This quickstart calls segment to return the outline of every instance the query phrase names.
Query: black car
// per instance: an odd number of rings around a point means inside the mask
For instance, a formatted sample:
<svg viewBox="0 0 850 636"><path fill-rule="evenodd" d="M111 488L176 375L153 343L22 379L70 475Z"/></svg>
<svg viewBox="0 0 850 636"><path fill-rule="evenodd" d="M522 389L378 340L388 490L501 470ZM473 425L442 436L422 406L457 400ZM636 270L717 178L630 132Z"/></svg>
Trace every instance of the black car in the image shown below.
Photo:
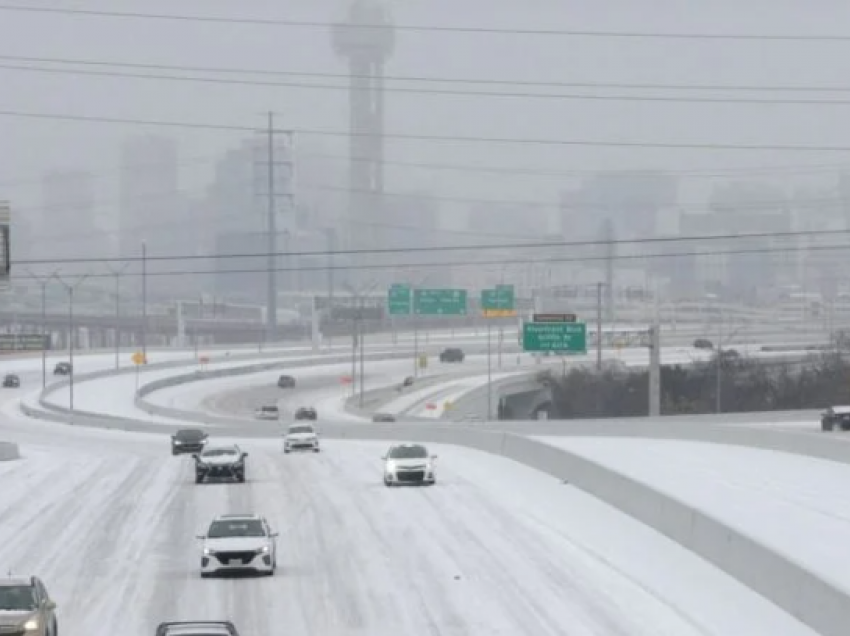
<svg viewBox="0 0 850 636"><path fill-rule="evenodd" d="M396 422L396 418L393 414L385 413L374 413L372 420L374 422L382 422L387 423L392 422Z"/></svg>
<svg viewBox="0 0 850 636"><path fill-rule="evenodd" d="M296 410L295 415L295 420L317 420L317 412L315 408L311 407L301 407Z"/></svg>
<svg viewBox="0 0 850 636"><path fill-rule="evenodd" d="M448 348L441 352L439 358L440 362L448 363L455 362L463 362L465 356L462 350L458 348Z"/></svg>
<svg viewBox="0 0 850 636"><path fill-rule="evenodd" d="M60 362L55 365L53 373L55 375L71 375L72 371L72 365L68 362Z"/></svg>
<svg viewBox="0 0 850 636"><path fill-rule="evenodd" d="M202 483L209 479L218 479L229 480L243 483L245 479L245 459L249 453L243 452L236 444L227 446L207 447L199 454L193 455L196 463L196 483Z"/></svg>
<svg viewBox="0 0 850 636"><path fill-rule="evenodd" d="M697 349L712 349L714 348L713 344L710 340L703 338L698 338L693 343L693 347Z"/></svg>
<svg viewBox="0 0 850 636"><path fill-rule="evenodd" d="M208 434L202 430L196 429L181 429L171 436L171 445L172 455L188 454L196 454L202 452L208 441Z"/></svg>
<svg viewBox="0 0 850 636"><path fill-rule="evenodd" d="M277 385L280 388L296 388L296 381L294 377L287 375L281 375L278 380Z"/></svg>
<svg viewBox="0 0 850 636"><path fill-rule="evenodd" d="M3 384L3 388L20 388L20 379L18 375L12 374L8 374L4 377Z"/></svg>
<svg viewBox="0 0 850 636"><path fill-rule="evenodd" d="M208 621L200 620L196 621L164 622L159 624L155 632L155 636L240 636L234 624L229 621Z"/></svg>
<svg viewBox="0 0 850 636"><path fill-rule="evenodd" d="M842 431L846 431L850 430L850 407L846 406L835 406L827 409L821 416L821 427L823 431L832 431L837 428Z"/></svg>
<svg viewBox="0 0 850 636"><path fill-rule="evenodd" d="M403 380L402 387L410 387L414 385L415 380L413 376L408 376Z"/></svg>

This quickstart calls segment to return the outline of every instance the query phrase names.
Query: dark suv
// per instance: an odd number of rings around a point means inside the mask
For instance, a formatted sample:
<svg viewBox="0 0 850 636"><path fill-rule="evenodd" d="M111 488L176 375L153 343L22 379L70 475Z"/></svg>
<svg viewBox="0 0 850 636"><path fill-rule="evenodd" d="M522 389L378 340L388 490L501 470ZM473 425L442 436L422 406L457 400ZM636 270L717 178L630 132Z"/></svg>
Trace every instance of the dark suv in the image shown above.
<svg viewBox="0 0 850 636"><path fill-rule="evenodd" d="M448 348L441 352L439 358L440 362L448 363L453 362L463 362L465 356L462 350L458 348Z"/></svg>
<svg viewBox="0 0 850 636"><path fill-rule="evenodd" d="M202 430L196 429L181 429L171 436L171 445L172 455L189 454L196 454L201 452L204 448L208 440L208 434Z"/></svg>
<svg viewBox="0 0 850 636"><path fill-rule="evenodd" d="M294 416L295 420L309 420L313 421L317 420L317 412L315 408L311 407L299 407L296 411Z"/></svg>
<svg viewBox="0 0 850 636"><path fill-rule="evenodd" d="M850 430L850 407L846 406L835 406L827 409L821 416L821 427L823 431L832 431L837 428L842 431L846 431Z"/></svg>
<svg viewBox="0 0 850 636"><path fill-rule="evenodd" d="M3 388L20 388L20 379L18 375L12 374L7 374L3 380Z"/></svg>
<svg viewBox="0 0 850 636"><path fill-rule="evenodd" d="M233 623L229 621L182 621L180 622L168 622L160 623L156 629L155 636L240 636Z"/></svg>
<svg viewBox="0 0 850 636"><path fill-rule="evenodd" d="M42 581L36 577L18 577L10 576L0 580L0 634L11 636L58 636L58 625L55 613L56 605L50 598Z"/></svg>
<svg viewBox="0 0 850 636"><path fill-rule="evenodd" d="M294 377L287 375L281 375L278 380L277 386L280 388L296 388L296 381Z"/></svg>
<svg viewBox="0 0 850 636"><path fill-rule="evenodd" d="M55 366L53 371L54 375L70 375L72 372L72 365L68 362L58 362Z"/></svg>

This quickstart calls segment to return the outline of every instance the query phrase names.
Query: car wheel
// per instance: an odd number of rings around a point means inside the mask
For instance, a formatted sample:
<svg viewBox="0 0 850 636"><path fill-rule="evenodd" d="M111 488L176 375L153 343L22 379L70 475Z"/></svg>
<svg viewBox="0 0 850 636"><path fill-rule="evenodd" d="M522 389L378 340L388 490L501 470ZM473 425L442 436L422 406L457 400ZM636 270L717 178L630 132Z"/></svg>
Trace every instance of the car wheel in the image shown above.
<svg viewBox="0 0 850 636"><path fill-rule="evenodd" d="M207 572L201 572L201 578L208 579L206 578L211 578L212 574L213 573Z"/></svg>
<svg viewBox="0 0 850 636"><path fill-rule="evenodd" d="M195 483L198 484L204 483L203 482L204 478L202 477L204 476L196 475L195 479Z"/></svg>
<svg viewBox="0 0 850 636"><path fill-rule="evenodd" d="M320 450L318 447L314 449L314 452L319 454Z"/></svg>
<svg viewBox="0 0 850 636"><path fill-rule="evenodd" d="M58 628L58 624L56 620L54 619L52 623L51 629L50 634L51 632L51 636L57 636L59 635Z"/></svg>
<svg viewBox="0 0 850 636"><path fill-rule="evenodd" d="M237 475L237 481L240 483L244 483L246 479L246 478L244 474L241 474Z"/></svg>
<svg viewBox="0 0 850 636"><path fill-rule="evenodd" d="M288 449L284 449L284 453L287 454L289 454L291 451Z"/></svg>

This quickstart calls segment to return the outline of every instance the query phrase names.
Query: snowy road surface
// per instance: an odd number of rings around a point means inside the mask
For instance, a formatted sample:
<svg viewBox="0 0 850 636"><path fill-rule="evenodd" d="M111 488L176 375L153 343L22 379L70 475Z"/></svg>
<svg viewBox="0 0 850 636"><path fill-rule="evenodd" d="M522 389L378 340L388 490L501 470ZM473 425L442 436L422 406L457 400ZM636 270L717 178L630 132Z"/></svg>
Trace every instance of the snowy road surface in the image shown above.
<svg viewBox="0 0 850 636"><path fill-rule="evenodd" d="M663 537L571 487L506 460L449 446L433 449L440 454L439 484L429 489L387 489L380 483L381 444L329 442L321 455L284 456L275 444L244 444L249 451L249 483L194 485L190 459L167 455L167 437L152 443L130 435L122 452L115 443L116 437L66 429L57 432L58 447L24 447L25 460L0 465L0 566L42 576L58 603L61 629L68 634L150 636L159 620L232 618L245 636L276 634L337 636L409 634L575 636L813 636L812 632L768 602ZM258 512L281 531L278 574L274 577L206 580L199 578L196 534L203 533L212 516L228 512ZM75 435L92 446L70 448L60 440ZM106 453L98 440L112 439Z"/></svg>
<svg viewBox="0 0 850 636"><path fill-rule="evenodd" d="M571 438L550 437L542 440L589 458L687 503L744 532L759 542L792 557L799 563L850 592L850 555L846 541L850 531L850 465L773 451L695 442L678 441Z"/></svg>

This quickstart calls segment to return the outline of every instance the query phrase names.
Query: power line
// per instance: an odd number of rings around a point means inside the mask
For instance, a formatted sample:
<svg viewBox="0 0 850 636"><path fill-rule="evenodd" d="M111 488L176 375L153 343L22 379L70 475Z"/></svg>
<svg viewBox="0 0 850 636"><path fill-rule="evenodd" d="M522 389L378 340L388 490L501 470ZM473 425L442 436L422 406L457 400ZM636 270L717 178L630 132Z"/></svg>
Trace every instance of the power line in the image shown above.
<svg viewBox="0 0 850 636"><path fill-rule="evenodd" d="M789 105L850 106L850 99L820 98L755 97L700 97L661 95L610 95L588 94L539 93L511 91L471 90L385 86L381 89L389 93L470 97L498 97L572 101L640 102L707 104ZM353 90L369 91L369 87L321 84L306 82L255 80L238 78L221 78L120 71L108 71L54 68L34 66L19 66L8 64L0 64L0 69L16 71L66 75L134 79L226 85L275 87L348 92Z"/></svg>
<svg viewBox="0 0 850 636"><path fill-rule="evenodd" d="M191 254L159 256L109 257L18 260L12 262L13 266L44 264L100 263L148 261L146 262L169 261L218 260L241 258L266 258L270 256L293 257L316 256L328 257L332 256L351 255L410 253L423 253L520 249L569 248L608 245L628 245L663 244L698 241L771 239L842 235L850 233L850 229L842 230L811 230L780 232L767 232L743 234L699 235L668 237L651 237L635 239L594 240L572 241L555 241L531 243L474 244L470 245L387 248L277 252L273 254L268 252L201 255Z"/></svg>
<svg viewBox="0 0 850 636"><path fill-rule="evenodd" d="M384 81L433 84L453 84L495 86L511 85L516 86L546 88L641 90L659 90L753 92L804 92L841 93L850 92L850 86L809 85L756 85L734 84L687 84L558 81L539 81L516 79L495 79L419 76L383 75ZM0 60L29 63L128 68L132 69L177 72L208 73L231 75L249 75L333 79L347 81L351 79L371 79L372 76L359 74L248 68L122 62L77 58L0 55ZM32 67L11 67L23 70ZM76 72L71 68L67 72Z"/></svg>
<svg viewBox="0 0 850 636"><path fill-rule="evenodd" d="M688 40L743 40L766 41L833 42L850 42L850 36L822 34L805 35L799 34L768 34L746 33L733 34L713 33L657 32L510 28L443 26L436 25L346 24L348 28L374 31L389 29L397 31L472 34L543 36L596 38L659 39ZM38 7L15 5L0 5L0 11L130 19L238 25L251 25L271 27L328 28L336 25L327 22L262 18L244 18L189 14L167 14L50 7Z"/></svg>
<svg viewBox="0 0 850 636"><path fill-rule="evenodd" d="M703 251L693 251L643 254L627 254L553 257L542 259L531 256L518 259L503 259L483 261L402 262L369 264L335 265L323 265L275 268L270 271L281 272L311 272L365 270L454 268L566 263L573 262L592 262L605 261L611 258L620 261L646 260L660 258L671 258L788 253L811 251L815 252L839 250L850 250L850 243L837 245L772 247ZM146 272L147 277L202 275L261 274L270 272L269 268L242 268L236 269L151 271ZM88 273L87 278L114 278L113 273ZM15 276L15 280L38 279L35 275ZM123 276L142 277L142 272L127 272Z"/></svg>
<svg viewBox="0 0 850 636"><path fill-rule="evenodd" d="M798 152L850 152L850 146L762 144L745 144L698 142L656 142L648 141L638 142L580 139L519 138L478 136L432 135L409 133L379 133L382 137L400 140L455 143L492 144L516 144L525 146L627 148L679 150L684 149L697 150L775 151ZM247 132L260 132L258 127L206 123L80 115L14 110L0 110L0 116L6 117L86 123L172 127L190 129ZM317 136L340 137L374 137L374 133L351 131L290 128L278 132Z"/></svg>

